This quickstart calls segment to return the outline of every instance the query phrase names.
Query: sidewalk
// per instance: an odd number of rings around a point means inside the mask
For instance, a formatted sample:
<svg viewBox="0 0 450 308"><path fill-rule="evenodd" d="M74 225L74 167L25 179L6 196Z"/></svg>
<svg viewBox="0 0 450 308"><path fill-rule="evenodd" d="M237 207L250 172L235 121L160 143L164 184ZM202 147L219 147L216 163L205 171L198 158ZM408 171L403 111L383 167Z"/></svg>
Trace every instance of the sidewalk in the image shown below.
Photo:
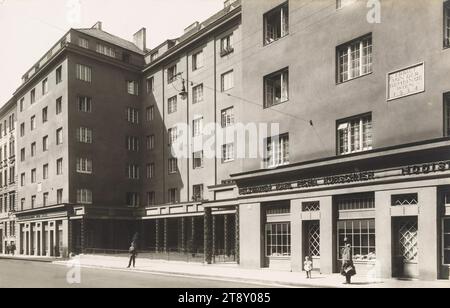
<svg viewBox="0 0 450 308"><path fill-rule="evenodd" d="M51 263L59 259L56 258L48 257L26 256L18 255L4 254L0 254L0 260L3 259L12 260L25 261L42 262Z"/></svg>
<svg viewBox="0 0 450 308"><path fill-rule="evenodd" d="M81 255L79 258L82 267L127 271L132 271L157 274L187 276L205 279L238 281L241 282L261 284L267 284L275 287L279 286L302 287L349 288L450 288L450 281L440 281L428 282L390 279L386 280L378 280L370 279L364 275L353 277L351 285L345 285L342 283L345 279L340 274L324 275L313 272L313 279L306 279L304 273L297 273L264 269L244 269L240 268L235 264L221 264L209 265L194 263L187 263L168 261L151 260L143 258L136 258L136 269L126 269L128 262L128 258L124 257ZM68 261L60 261L52 262L55 264L66 265Z"/></svg>

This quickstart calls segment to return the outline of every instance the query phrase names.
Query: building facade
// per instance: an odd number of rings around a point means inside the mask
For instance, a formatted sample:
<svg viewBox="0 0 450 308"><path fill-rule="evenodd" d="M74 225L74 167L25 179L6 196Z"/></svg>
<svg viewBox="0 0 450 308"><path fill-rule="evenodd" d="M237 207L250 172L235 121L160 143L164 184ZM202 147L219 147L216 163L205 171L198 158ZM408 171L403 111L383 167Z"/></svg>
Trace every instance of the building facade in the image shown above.
<svg viewBox="0 0 450 308"><path fill-rule="evenodd" d="M103 31L100 22L90 29L72 29L25 76L13 99L17 107L17 203L15 215L16 240L19 254L63 256L70 252L89 252L96 249L127 249L129 242L137 237L141 250L198 255L203 262L236 262L245 267L301 271L304 257L311 256L316 270L326 273L339 272L341 251L346 237L352 244L358 271L372 277L412 277L428 280L449 278L450 254L450 165L449 158L450 93L449 68L450 7L447 0L412 4L407 1L384 1L369 8L366 1L267 1L225 1L225 8L204 22L191 24L181 37L169 40L152 49L146 49L144 28L135 34L133 44Z"/></svg>

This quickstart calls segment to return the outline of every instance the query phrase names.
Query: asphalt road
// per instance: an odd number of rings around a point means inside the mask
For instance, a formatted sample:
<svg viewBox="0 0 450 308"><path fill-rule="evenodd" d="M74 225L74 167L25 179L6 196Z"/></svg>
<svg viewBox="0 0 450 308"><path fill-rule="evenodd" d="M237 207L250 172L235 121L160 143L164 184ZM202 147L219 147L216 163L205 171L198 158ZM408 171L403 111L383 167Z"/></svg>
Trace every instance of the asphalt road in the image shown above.
<svg viewBox="0 0 450 308"><path fill-rule="evenodd" d="M69 269L65 266L48 263L14 260L3 260L0 260L0 288L264 288L268 286L216 280L210 280L195 278L175 276L167 276L136 272L132 270L117 270L99 269L81 268L80 272L81 284L68 284L66 277Z"/></svg>

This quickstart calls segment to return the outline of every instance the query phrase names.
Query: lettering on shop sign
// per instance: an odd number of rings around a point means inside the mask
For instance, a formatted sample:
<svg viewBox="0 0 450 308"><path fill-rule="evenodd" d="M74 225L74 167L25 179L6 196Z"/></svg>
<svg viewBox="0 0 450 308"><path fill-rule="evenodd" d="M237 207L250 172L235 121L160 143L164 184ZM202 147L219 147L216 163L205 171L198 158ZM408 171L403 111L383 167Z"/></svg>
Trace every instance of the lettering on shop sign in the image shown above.
<svg viewBox="0 0 450 308"><path fill-rule="evenodd" d="M307 188L345 184L371 181L377 179L381 179L387 176L385 170L359 172L342 175L336 175L319 178L306 179L290 182L274 184L267 184L250 187L243 187L239 189L239 195L245 195L263 193L278 191L284 191L302 188ZM391 175L398 176L424 175L434 173L450 171L450 161L443 161L441 162L436 162L413 165L393 170L388 171Z"/></svg>
<svg viewBox="0 0 450 308"><path fill-rule="evenodd" d="M398 71L388 74L388 90L387 97L388 101L407 96L423 92L425 91L425 78L424 63L420 63L420 64Z"/></svg>
<svg viewBox="0 0 450 308"><path fill-rule="evenodd" d="M450 170L450 161L445 162L427 163L426 164L409 166L402 169L402 175L411 175L426 174L440 172L444 172Z"/></svg>

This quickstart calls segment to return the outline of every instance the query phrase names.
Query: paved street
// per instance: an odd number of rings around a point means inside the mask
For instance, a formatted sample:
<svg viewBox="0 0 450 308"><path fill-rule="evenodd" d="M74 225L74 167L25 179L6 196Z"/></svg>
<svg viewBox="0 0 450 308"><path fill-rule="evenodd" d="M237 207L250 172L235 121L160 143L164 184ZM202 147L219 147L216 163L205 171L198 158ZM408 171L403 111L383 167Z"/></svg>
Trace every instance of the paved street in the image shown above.
<svg viewBox="0 0 450 308"><path fill-rule="evenodd" d="M153 288L160 287L185 288L263 288L268 286L222 281L207 280L183 277L166 276L122 270L114 270L81 268L81 284L75 285L71 285L66 282L66 275L68 268L62 265L57 265L48 263L12 260L0 260L0 288L14 287L47 288L81 288Z"/></svg>

